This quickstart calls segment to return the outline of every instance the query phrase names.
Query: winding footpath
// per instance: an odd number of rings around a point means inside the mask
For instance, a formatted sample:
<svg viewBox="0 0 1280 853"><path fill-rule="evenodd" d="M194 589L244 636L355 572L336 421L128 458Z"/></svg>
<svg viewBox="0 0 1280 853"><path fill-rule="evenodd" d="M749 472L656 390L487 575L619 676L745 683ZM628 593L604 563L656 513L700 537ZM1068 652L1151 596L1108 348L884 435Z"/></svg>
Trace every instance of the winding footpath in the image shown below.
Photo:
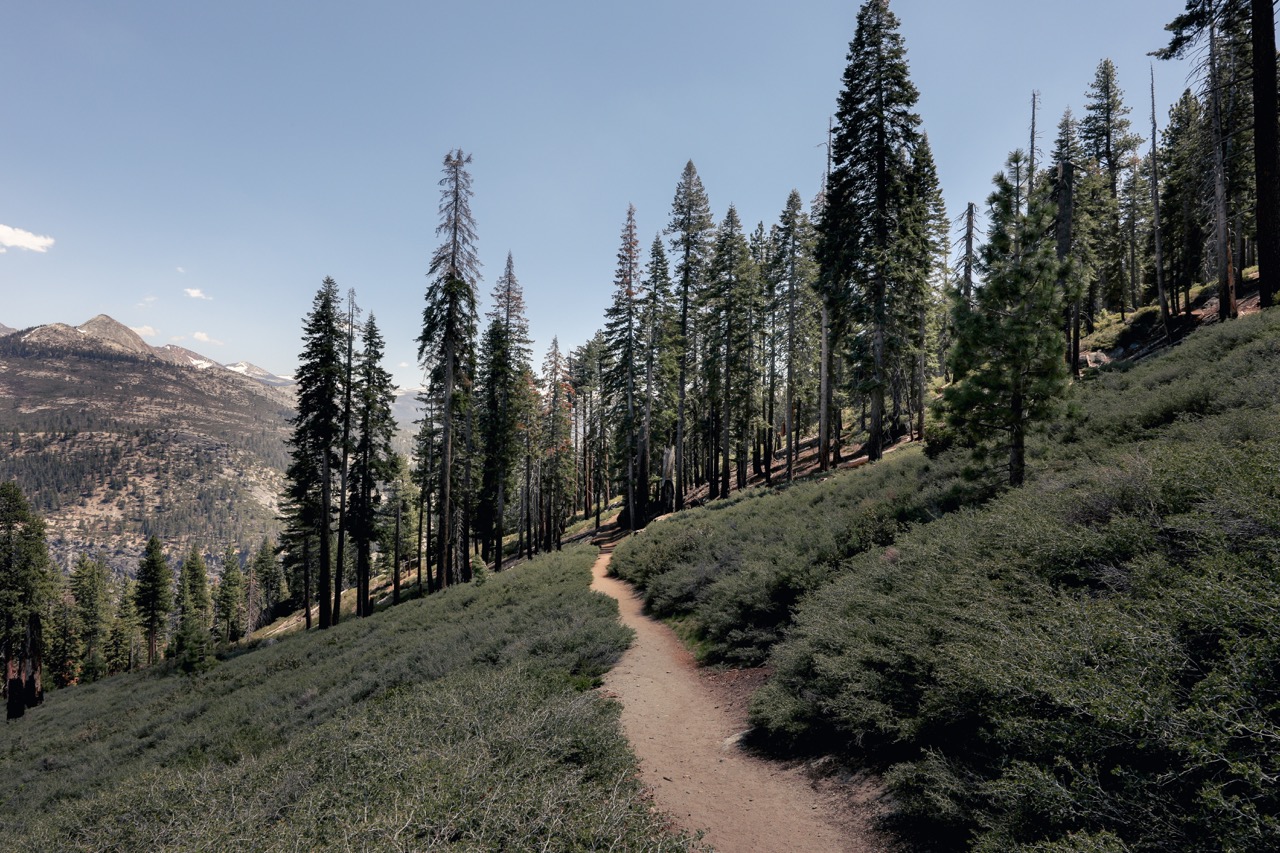
<svg viewBox="0 0 1280 853"><path fill-rule="evenodd" d="M772 853L814 853L887 850L886 846L869 825L869 809L850 814L849 801L818 790L801 771L748 755L737 746L745 724L699 673L692 656L669 628L643 614L641 600L628 583L606 575L615 541L605 540L595 565L592 588L618 600L622 622L636 632L636 639L617 666L604 677L604 689L622 704L622 726L640 761L642 781L653 791L656 806L671 815L681 830L704 831L703 840L722 853L753 851Z"/></svg>

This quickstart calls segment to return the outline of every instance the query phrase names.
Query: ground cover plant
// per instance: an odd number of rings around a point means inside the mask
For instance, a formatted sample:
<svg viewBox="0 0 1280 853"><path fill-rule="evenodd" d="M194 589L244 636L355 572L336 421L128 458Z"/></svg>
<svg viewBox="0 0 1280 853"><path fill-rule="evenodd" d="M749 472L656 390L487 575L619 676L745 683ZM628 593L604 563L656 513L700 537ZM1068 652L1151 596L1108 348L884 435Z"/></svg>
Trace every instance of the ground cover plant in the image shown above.
<svg viewBox="0 0 1280 853"><path fill-rule="evenodd" d="M294 636L227 660L197 677L145 671L50 695L46 704L3 732L0 771L8 781L1 805L8 849L226 850L343 849L686 849L686 840L670 836L634 781L634 761L617 726L616 707L586 688L615 661L629 640L612 601L588 590L595 548L580 546L539 558L525 567L390 609L369 619L345 621L327 632Z"/></svg>
<svg viewBox="0 0 1280 853"><path fill-rule="evenodd" d="M868 549L889 545L911 526L925 524L965 504L979 502L992 492L991 479L963 477L964 459L954 453L943 459L927 459L918 446L892 452L881 462L844 475L810 478L774 492L755 490L679 514L618 545L610 570L642 588L648 610L657 617L678 620L704 661L737 665L760 665L791 621L794 607L805 594L824 585L839 573L841 562Z"/></svg>
<svg viewBox="0 0 1280 853"><path fill-rule="evenodd" d="M787 753L833 753L884 772L900 829L919 848L998 850L1275 850L1280 839L1280 565L1280 314L1266 312L1199 332L1158 357L1101 371L1077 386L1066 413L1030 449L1029 483L977 506L955 507L925 524L916 519L843 554L828 544L819 577L773 630L786 634L767 658L774 674L752 704L758 744ZM839 486L885 502L875 491L929 464L922 456L886 462L772 498L761 497L661 523L628 546L631 575L641 578L654 610L674 609L662 593L678 587L681 611L702 620L734 569L725 527L754 555L757 540L776 535L781 545L768 558L774 572L801 572L839 516L851 524L861 516L847 504L829 520L817 499L813 516L787 515L786 500ZM759 573L716 610L750 609L768 576ZM747 505L770 508L741 525ZM896 505L918 505L919 499L894 495Z"/></svg>

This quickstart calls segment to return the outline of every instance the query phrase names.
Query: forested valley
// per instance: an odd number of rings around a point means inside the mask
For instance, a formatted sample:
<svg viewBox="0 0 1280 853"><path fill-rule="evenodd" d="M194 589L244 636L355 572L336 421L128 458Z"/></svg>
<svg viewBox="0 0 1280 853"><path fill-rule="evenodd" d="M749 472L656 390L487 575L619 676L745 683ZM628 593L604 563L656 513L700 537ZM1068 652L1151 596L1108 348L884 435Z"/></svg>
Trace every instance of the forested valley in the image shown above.
<svg viewBox="0 0 1280 853"><path fill-rule="evenodd" d="M418 355L425 377L410 454L396 452L395 393L376 316L325 277L306 316L287 437L264 430L211 447L100 412L54 422L15 405L0 458L0 644L10 722L0 772L14 782L0 809L21 849L431 848L690 849L698 844L649 807L611 700L595 688L629 643L611 602L587 590L594 549L580 541L610 525L628 533L611 564L708 667L764 669L747 743L762 755L871 772L884 793L884 826L901 850L1272 850L1280 848L1280 474L1280 129L1273 3L1189 0L1154 59L1195 56L1197 78L1172 106L1121 91L1111 57L1082 86L1084 109L1047 118L1029 91L1028 133L997 163L990 196L949 217L897 19L886 0L860 6L831 125L822 185L781 198L776 221L745 224L732 204L717 215L692 161L679 170L671 206L650 239L634 206L622 210L609 309L584 344L535 356L516 259L511 254L482 304L470 154L452 149L442 159L436 248L429 258ZM98 473L156 442L209 524L198 529L158 515L130 572L109 569L120 522L99 519L103 547L52 560L41 513L77 490L109 485L114 513L147 513L152 491ZM252 457L277 469L278 516L237 518L207 472ZM113 362L74 356L107 374Z"/></svg>

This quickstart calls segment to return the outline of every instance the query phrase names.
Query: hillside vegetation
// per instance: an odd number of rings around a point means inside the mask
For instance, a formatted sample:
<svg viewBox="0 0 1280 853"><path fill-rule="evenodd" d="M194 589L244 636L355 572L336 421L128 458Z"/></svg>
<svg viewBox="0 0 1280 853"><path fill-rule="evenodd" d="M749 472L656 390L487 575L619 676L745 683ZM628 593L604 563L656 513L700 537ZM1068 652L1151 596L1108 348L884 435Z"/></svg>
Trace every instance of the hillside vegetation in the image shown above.
<svg viewBox="0 0 1280 853"><path fill-rule="evenodd" d="M964 449L932 446L937 458L902 450L876 465L769 495L720 504L663 522L619 548L612 564L643 585L651 610L679 618L709 660L768 662L774 671L752 706L758 741L769 750L834 754L884 771L900 827L924 848L998 850L1273 850L1280 846L1280 674L1280 330L1280 313L1269 311L1199 332L1169 352L1132 366L1116 365L1078 384L1068 411L1031 447L1028 485L999 493L966 466ZM965 507L961 494L986 501Z"/></svg>
<svg viewBox="0 0 1280 853"><path fill-rule="evenodd" d="M629 641L612 601L588 590L595 549L580 545L500 575L314 634L297 635L224 661L206 673L189 678L159 668L50 694L46 702L0 735L0 772L7 781L1 805L7 850L93 850L530 849L687 849L688 840L667 835L661 815L652 812L634 779L634 761L617 726L617 707L586 688L617 659Z"/></svg>
<svg viewBox="0 0 1280 853"><path fill-rule="evenodd" d="M288 395L227 370L199 370L165 361L151 353L118 350L91 335L50 342L35 334L0 337L0 480L16 480L36 510L48 520L51 553L65 571L81 553L103 554L117 574L132 574L147 538L154 535L169 543L198 541L214 557L230 544L247 550L278 531L277 505L288 457L285 442L291 410Z"/></svg>

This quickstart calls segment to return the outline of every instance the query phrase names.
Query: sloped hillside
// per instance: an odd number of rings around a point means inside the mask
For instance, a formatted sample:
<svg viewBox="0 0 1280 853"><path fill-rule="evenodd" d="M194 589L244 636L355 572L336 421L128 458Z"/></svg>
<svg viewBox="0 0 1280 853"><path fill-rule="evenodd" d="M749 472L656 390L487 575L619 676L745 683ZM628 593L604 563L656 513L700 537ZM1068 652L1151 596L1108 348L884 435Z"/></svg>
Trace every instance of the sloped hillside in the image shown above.
<svg viewBox="0 0 1280 853"><path fill-rule="evenodd" d="M769 663L773 675L754 700L757 742L781 753L829 754L884 772L901 830L924 850L1273 850L1280 847L1280 675L1280 573L1280 313L1270 311L1199 331L1173 349L1134 365L1116 364L1077 386L1066 412L1033 447L1029 484L1011 492L969 467L962 447L932 458L904 451L872 466L763 497L722 504L663 522L617 550L615 566L642 584L653 609L676 618L708 658Z"/></svg>
<svg viewBox="0 0 1280 853"><path fill-rule="evenodd" d="M421 849L685 850L689 840L668 835L662 815L653 812L634 778L634 762L617 727L617 707L587 687L618 658L629 639L612 601L588 590L595 548L580 546L540 558L527 566L320 632L298 634L221 662L203 675L183 676L163 667L50 694L45 703L0 732L0 773L8 782L0 802L7 850L218 850Z"/></svg>
<svg viewBox="0 0 1280 853"><path fill-rule="evenodd" d="M202 370L165 361L130 330L102 316L79 327L53 325L0 337L0 471L0 479L16 479L35 508L48 518L51 550L64 566L80 551L104 551L116 570L133 570L147 536L154 534L171 544L203 543L211 553L220 553L227 544L253 545L275 529L275 505L287 459L285 443L291 411L287 394L226 369Z"/></svg>

